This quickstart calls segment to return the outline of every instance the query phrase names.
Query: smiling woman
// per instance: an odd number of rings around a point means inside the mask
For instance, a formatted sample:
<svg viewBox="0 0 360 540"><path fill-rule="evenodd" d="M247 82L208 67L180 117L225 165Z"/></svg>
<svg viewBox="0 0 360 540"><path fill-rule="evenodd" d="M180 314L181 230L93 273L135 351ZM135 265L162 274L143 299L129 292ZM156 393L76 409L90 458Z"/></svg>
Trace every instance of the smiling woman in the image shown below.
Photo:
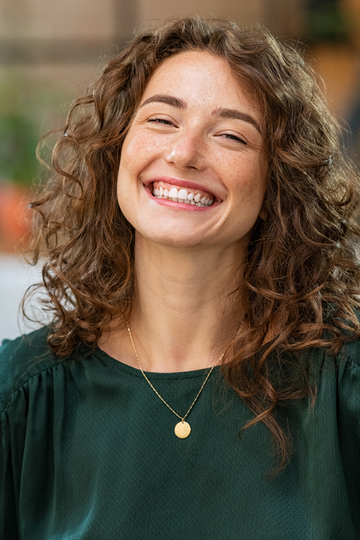
<svg viewBox="0 0 360 540"><path fill-rule="evenodd" d="M167 21L152 31L141 33L106 67L88 95L75 102L53 153L53 174L34 200L33 262L44 256L42 287L49 297L44 307L53 313L52 325L2 346L0 395L1 415L0 477L2 484L0 532L5 539L181 539L352 540L360 536L360 433L359 296L360 270L356 255L360 198L358 173L341 152L338 125L328 111L311 69L292 46L279 42L264 29L242 30L230 22L194 18Z"/></svg>

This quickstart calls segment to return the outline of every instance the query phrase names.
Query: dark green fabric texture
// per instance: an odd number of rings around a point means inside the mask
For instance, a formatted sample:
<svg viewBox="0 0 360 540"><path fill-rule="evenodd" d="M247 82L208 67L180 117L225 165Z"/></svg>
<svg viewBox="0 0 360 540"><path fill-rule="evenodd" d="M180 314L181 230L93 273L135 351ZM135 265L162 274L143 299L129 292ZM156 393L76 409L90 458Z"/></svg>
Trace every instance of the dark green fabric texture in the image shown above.
<svg viewBox="0 0 360 540"><path fill-rule="evenodd" d="M313 350L310 355L311 369L318 382L318 396L312 412L307 398L288 405L282 412L293 433L296 450L287 468L273 479L268 474L273 464L271 435L261 423L247 430L239 438L238 431L251 416L244 404L224 382L220 370L215 369L188 418L193 430L187 439L180 440L173 434L177 419L156 396L138 370L122 364L98 349L92 351L82 346L72 358L53 358L46 346L46 328L4 345L0 350L1 456L0 461L1 499L0 536L1 540L196 540L351 540L360 538L360 384L359 343L348 344L336 359L328 358L322 350ZM155 387L177 412L185 414L206 377L207 369L185 373L147 374Z"/></svg>

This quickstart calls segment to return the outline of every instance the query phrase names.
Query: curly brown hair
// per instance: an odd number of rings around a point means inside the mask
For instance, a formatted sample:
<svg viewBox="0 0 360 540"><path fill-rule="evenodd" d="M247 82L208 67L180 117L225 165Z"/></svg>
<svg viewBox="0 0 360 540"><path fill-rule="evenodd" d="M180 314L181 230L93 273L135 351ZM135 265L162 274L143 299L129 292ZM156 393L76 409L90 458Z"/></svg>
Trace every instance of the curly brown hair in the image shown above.
<svg viewBox="0 0 360 540"><path fill-rule="evenodd" d="M48 340L54 354L69 355L80 341L95 346L105 328L116 317L121 324L130 318L134 283L134 230L122 214L117 201L116 187L122 144L146 86L155 69L169 56L191 50L207 51L226 59L238 79L249 88L264 113L264 136L268 162L268 180L265 198L267 220L257 219L249 242L244 278L237 291L245 311L245 317L237 323L234 340L227 350L222 370L230 384L255 415L245 428L262 420L273 434L282 467L291 454L290 437L277 417L278 404L311 395L315 398L316 389L309 384L308 367L297 352L312 347L325 347L333 354L338 353L345 340L360 337L360 327L356 314L359 303L359 266L356 255L356 245L359 235L359 177L353 165L342 155L339 126L327 108L313 72L293 45L280 42L263 28L241 30L232 22L188 17L164 22L155 29L138 34L106 67L87 95L74 103L52 156L53 174L31 205L35 212L32 263L44 256L43 283L48 295L46 308L53 310L53 324ZM273 339L264 346L268 335Z"/></svg>

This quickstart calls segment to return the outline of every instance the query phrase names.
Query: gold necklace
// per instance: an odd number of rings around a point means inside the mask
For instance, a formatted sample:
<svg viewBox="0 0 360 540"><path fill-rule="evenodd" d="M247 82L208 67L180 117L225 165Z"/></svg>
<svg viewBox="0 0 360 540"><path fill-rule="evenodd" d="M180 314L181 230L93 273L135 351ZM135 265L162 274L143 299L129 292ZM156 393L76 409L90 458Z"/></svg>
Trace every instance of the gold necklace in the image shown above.
<svg viewBox="0 0 360 540"><path fill-rule="evenodd" d="M185 421L190 412L198 399L202 391L214 368L222 359L225 353L223 353L214 366L211 367L198 393L186 414L182 417L172 409L170 405L165 401L155 388L146 375L143 370L137 354L131 331L128 323L126 321L127 328L136 359L142 374L152 389L159 398L168 408L171 412L177 416L181 420L175 426L174 431L176 436L181 439L187 438L191 432L191 428L188 422Z"/></svg>

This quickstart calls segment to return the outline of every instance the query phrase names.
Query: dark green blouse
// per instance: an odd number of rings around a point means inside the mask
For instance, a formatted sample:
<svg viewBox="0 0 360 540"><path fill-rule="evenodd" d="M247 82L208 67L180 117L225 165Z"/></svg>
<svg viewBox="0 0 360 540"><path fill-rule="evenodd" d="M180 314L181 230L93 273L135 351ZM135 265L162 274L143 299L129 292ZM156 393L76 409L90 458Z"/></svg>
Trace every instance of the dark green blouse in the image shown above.
<svg viewBox="0 0 360 540"><path fill-rule="evenodd" d="M239 434L239 429L252 417L245 405L225 383L219 369L214 370L188 418L193 430L187 439L180 440L173 434L177 419L157 397L138 370L121 363L99 350L82 347L70 358L53 357L46 347L47 328L5 344L0 350L0 400L1 422L0 475L1 486L0 535L1 540L240 540L355 540L360 538L360 378L359 343L349 343L336 359L327 358L323 350L314 349L310 356L312 376L317 378L318 393L314 409L310 408L308 398L288 405L282 412L292 431L296 450L289 465L274 478L268 474L274 464L271 435L262 423ZM179 413L185 414L204 380L207 369L185 373L147 374L163 398Z"/></svg>

